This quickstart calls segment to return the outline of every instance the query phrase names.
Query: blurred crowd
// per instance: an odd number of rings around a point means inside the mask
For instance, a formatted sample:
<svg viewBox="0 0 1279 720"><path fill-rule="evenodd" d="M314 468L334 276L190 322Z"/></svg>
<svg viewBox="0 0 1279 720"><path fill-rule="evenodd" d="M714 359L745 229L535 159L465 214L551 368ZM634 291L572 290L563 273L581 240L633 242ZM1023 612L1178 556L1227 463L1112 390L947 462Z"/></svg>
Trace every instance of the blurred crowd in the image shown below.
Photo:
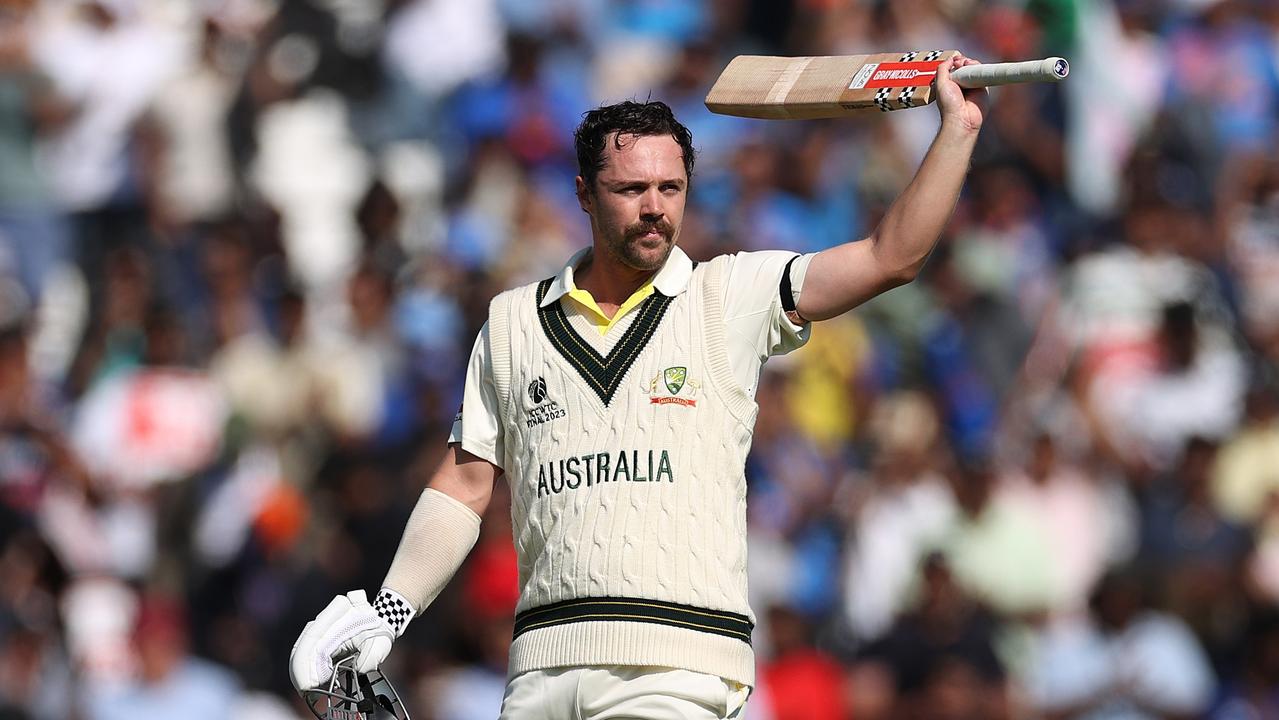
<svg viewBox="0 0 1279 720"><path fill-rule="evenodd" d="M472 342L496 291L549 275L591 237L573 195L572 130L586 109L621 98L664 99L691 129L699 154L681 243L693 258L775 247L807 253L866 235L916 169L938 123L933 109L835 121L763 122L710 115L700 103L718 70L736 53L811 55L959 48L986 62L1062 54L1074 68L1065 84L997 89L963 197L922 278L815 330L806 349L768 364L749 464L750 579L760 670L750 720L921 718L1279 718L1279 79L1279 4L1266 0L453 0L0 0L0 719L307 718L287 679L287 654L300 628L339 591L378 588L410 509L443 451ZM516 593L507 493L499 487L474 553L448 589L398 644L386 669L418 720L493 719L500 704Z"/></svg>

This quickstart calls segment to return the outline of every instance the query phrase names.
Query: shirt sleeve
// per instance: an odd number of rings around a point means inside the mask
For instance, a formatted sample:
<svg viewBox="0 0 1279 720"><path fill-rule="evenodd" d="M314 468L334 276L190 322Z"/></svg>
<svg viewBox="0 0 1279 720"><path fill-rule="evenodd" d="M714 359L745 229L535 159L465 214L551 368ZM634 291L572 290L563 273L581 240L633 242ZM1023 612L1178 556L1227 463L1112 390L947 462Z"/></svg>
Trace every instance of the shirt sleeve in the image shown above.
<svg viewBox="0 0 1279 720"><path fill-rule="evenodd" d="M474 344L468 365L464 388L462 405L455 417L448 440L450 444L459 443L462 449L499 467L503 464L504 447L497 394L493 380L492 367L489 355L489 333L487 322L481 329Z"/></svg>
<svg viewBox="0 0 1279 720"><path fill-rule="evenodd" d="M769 357L786 354L805 345L811 334L811 323L796 324L787 316L781 301L782 272L790 265L791 295L797 304L803 289L804 277L814 254L797 255L786 251L739 252L731 256L724 289L724 315L727 328L730 360L735 374L741 384L753 396L761 367Z"/></svg>
<svg viewBox="0 0 1279 720"><path fill-rule="evenodd" d="M735 329L753 338L755 348L762 357L786 354L804 345L809 337L810 324L796 325L786 316L781 299L782 272L790 263L791 294L797 304L802 292L804 277L813 254L799 255L784 251L740 252L732 256L726 284L724 302L725 320Z"/></svg>

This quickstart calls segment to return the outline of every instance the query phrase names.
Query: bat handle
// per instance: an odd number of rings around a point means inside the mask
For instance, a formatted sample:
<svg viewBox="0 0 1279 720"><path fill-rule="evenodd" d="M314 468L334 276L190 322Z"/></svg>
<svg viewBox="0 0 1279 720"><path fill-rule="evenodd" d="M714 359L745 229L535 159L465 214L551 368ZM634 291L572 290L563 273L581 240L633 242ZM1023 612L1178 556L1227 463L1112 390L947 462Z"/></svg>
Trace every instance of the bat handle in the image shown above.
<svg viewBox="0 0 1279 720"><path fill-rule="evenodd" d="M1027 82L1058 82L1069 75L1069 63L1062 57L1050 57L1039 60L1020 62L994 63L967 66L954 70L951 74L951 79L964 88L975 88Z"/></svg>

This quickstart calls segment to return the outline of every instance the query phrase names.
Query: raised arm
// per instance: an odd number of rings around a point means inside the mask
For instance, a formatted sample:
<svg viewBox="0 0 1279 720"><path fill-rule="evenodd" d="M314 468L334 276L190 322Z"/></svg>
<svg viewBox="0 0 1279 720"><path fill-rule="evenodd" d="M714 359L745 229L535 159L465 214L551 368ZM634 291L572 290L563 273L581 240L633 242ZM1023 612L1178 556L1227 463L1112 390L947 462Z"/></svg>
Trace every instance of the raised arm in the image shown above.
<svg viewBox="0 0 1279 720"><path fill-rule="evenodd" d="M797 306L798 313L806 320L822 320L837 316L889 289L912 281L922 267L952 213L967 172L982 120L985 89L964 90L950 79L950 71L977 62L956 54L951 63L940 66L936 81L941 127L912 181L892 204L879 225L869 237L822 251L813 258L808 268Z"/></svg>

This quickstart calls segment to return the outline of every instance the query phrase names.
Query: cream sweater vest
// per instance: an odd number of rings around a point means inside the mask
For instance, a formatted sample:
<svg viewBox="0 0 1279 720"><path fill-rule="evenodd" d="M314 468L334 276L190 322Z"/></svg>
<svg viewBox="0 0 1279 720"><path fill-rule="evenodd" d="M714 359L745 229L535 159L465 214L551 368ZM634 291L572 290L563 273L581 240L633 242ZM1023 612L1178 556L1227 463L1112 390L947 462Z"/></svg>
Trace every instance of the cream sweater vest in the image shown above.
<svg viewBox="0 0 1279 720"><path fill-rule="evenodd" d="M521 588L509 674L562 666L653 665L705 672L753 686L755 665L749 639L754 620L747 603L744 467L758 407L733 378L727 352L720 286L725 257L695 266L685 291L671 298L657 292L636 309L634 321L607 357L601 357L571 329L559 301L540 308L550 280L504 292L491 302L489 321L490 353L504 433L504 467L512 492L512 517Z"/></svg>

